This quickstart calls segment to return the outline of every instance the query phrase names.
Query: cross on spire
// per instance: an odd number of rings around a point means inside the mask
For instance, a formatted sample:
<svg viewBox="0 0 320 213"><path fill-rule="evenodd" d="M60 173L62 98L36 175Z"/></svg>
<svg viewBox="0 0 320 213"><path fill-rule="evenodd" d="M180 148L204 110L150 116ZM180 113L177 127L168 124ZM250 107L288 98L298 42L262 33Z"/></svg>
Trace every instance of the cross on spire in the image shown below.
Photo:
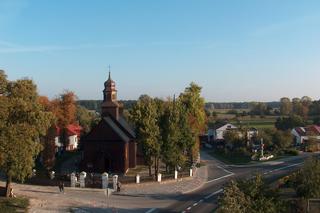
<svg viewBox="0 0 320 213"><path fill-rule="evenodd" d="M109 79L111 79L111 66L109 64L108 68L109 72Z"/></svg>

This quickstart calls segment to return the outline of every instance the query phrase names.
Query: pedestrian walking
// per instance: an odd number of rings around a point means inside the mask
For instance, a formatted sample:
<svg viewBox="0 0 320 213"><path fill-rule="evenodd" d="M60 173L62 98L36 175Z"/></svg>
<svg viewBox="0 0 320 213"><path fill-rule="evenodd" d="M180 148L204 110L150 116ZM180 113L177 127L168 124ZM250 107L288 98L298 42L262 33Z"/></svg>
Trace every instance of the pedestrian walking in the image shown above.
<svg viewBox="0 0 320 213"><path fill-rule="evenodd" d="M121 184L119 180L117 183L117 192L120 192L121 190Z"/></svg>
<svg viewBox="0 0 320 213"><path fill-rule="evenodd" d="M60 180L58 185L59 187L59 189L60 193L64 193L64 182L61 180Z"/></svg>

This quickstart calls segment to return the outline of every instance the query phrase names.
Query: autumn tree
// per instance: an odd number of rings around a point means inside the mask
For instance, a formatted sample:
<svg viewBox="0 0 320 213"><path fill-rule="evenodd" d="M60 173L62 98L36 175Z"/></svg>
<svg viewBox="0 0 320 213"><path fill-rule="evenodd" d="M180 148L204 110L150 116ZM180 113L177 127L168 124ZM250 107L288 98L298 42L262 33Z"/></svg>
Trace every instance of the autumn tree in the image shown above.
<svg viewBox="0 0 320 213"><path fill-rule="evenodd" d="M57 125L60 129L61 130L60 135L60 139L63 144L65 149L68 145L67 125L75 123L76 119L76 96L73 92L69 91L65 91L57 98L51 101L51 109L57 120Z"/></svg>
<svg viewBox="0 0 320 213"><path fill-rule="evenodd" d="M15 180L23 181L31 175L35 159L41 150L40 137L45 135L50 125L50 121L52 118L52 114L44 111L43 107L39 104L36 86L31 80L25 79L11 82L7 81L4 72L0 72L0 76L2 93L0 97L0 148L1 158L0 167L6 176L6 196L9 196L12 180L17 179Z"/></svg>
<svg viewBox="0 0 320 213"><path fill-rule="evenodd" d="M198 159L199 155L199 150L200 146L199 135L205 131L207 119L206 121L205 104L205 100L201 96L201 87L196 84L192 82L185 90L184 92L180 94L179 99L181 102L181 106L186 114L188 118L188 122L190 127L191 133L193 134L194 142L189 148L190 159L192 163L193 162Z"/></svg>

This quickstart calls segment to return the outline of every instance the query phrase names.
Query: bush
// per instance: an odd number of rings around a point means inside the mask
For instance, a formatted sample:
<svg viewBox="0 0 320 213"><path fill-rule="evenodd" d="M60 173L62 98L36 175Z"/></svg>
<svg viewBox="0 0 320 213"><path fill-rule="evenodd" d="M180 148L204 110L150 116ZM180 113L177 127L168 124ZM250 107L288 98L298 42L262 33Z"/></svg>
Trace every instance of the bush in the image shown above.
<svg viewBox="0 0 320 213"><path fill-rule="evenodd" d="M295 156L299 155L299 151L295 149L286 149L285 151L284 149L284 154Z"/></svg>

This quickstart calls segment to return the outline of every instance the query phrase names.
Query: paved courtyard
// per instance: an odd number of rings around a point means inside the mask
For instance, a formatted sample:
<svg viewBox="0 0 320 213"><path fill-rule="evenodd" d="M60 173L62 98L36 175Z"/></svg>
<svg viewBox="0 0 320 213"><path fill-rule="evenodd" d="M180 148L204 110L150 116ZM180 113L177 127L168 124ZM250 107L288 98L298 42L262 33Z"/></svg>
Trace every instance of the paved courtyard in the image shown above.
<svg viewBox="0 0 320 213"><path fill-rule="evenodd" d="M217 162L205 153L202 153L201 158L207 165L198 169L193 177L168 181L161 183L152 182L154 183L124 185L120 194L114 194L107 198L103 189L82 189L76 188L74 189L66 187L66 191L65 194L59 192L58 187L39 186L19 184L14 184L14 189L15 193L22 196L26 196L30 198L30 212L34 213L41 212L106 212L108 208L111 213L112 209L116 209L116 212L146 212L151 209L156 208L162 208L167 206L174 200L177 195L190 192L199 188L206 182L227 174L227 172L222 169L217 168ZM0 182L3 187L5 182Z"/></svg>

